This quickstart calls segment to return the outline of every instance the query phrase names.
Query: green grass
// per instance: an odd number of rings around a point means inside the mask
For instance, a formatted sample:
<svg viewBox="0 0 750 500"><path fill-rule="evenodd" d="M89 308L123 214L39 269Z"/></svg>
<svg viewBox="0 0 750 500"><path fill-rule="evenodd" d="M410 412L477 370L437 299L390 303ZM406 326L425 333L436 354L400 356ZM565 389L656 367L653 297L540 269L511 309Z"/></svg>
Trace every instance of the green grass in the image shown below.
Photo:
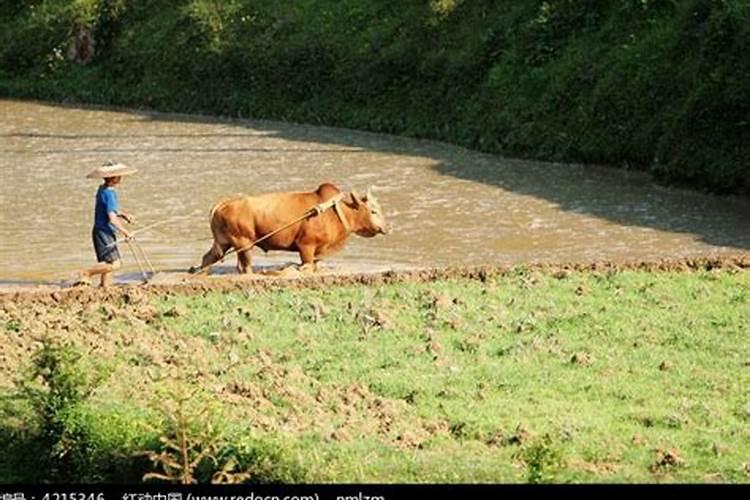
<svg viewBox="0 0 750 500"><path fill-rule="evenodd" d="M457 280L372 287L360 286L223 293L148 299L137 303L104 306L104 312L80 305L42 311L42 317L64 318L72 326L61 336L93 354L92 344L114 344L94 349L113 372L86 407L116 427L120 411L134 415L157 408L164 387L188 386L220 406L228 434L274 440L289 460L306 471L305 480L343 482L749 482L750 453L750 273L743 271L574 273L559 279L547 273L522 271L487 281ZM35 326L24 321L13 335L28 335ZM137 424L127 422L131 444ZM6 321L16 321L16 313L9 310Z"/></svg>

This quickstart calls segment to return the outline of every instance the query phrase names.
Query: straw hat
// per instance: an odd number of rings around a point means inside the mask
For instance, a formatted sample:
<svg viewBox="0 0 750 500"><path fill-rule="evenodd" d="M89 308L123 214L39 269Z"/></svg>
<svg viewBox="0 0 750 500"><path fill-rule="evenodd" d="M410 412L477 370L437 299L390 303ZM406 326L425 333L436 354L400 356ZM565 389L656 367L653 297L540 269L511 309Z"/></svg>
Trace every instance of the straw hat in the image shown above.
<svg viewBox="0 0 750 500"><path fill-rule="evenodd" d="M137 168L128 166L118 162L108 161L108 162L90 172L86 177L89 178L106 178L130 175L137 172Z"/></svg>

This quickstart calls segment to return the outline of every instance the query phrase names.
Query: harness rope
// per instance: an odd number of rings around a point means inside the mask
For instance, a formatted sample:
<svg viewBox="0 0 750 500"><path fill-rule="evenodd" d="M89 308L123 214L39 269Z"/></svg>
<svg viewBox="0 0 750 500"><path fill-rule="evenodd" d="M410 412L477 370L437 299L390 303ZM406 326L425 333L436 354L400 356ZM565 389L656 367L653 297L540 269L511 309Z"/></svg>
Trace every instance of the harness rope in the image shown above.
<svg viewBox="0 0 750 500"><path fill-rule="evenodd" d="M130 238L134 238L138 234L151 229L155 227L175 221L181 219L191 217L199 212L196 210L187 215L178 216L172 217L168 219L156 222L134 231L131 233L129 238L125 238L121 241L126 241ZM118 240L105 246L104 249L109 248L114 246L118 244Z"/></svg>
<svg viewBox="0 0 750 500"><path fill-rule="evenodd" d="M301 221L310 217L319 215L333 207L335 211L342 223L347 233L351 233L351 227L347 220L339 203L345 197L345 193L340 193L324 202L313 206L297 218L289 222L245 246L238 249L234 247L230 249L222 255L220 259L210 264L204 266L192 267L188 270L192 274L197 274L202 272L219 263L222 263L229 255L249 250L259 243L269 238L287 228Z"/></svg>
<svg viewBox="0 0 750 500"><path fill-rule="evenodd" d="M140 260L132 242L132 238L126 239L126 241L141 272L144 282L148 282L148 277Z"/></svg>

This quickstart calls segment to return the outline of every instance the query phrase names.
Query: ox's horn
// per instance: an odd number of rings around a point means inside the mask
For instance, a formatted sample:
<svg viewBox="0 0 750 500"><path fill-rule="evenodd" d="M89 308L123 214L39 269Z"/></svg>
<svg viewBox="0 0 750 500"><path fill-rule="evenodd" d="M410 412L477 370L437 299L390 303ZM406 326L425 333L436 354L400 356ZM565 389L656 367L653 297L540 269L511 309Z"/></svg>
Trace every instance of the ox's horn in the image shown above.
<svg viewBox="0 0 750 500"><path fill-rule="evenodd" d="M362 197L359 192L353 189L351 193L352 200L355 205L356 206L363 202L363 201Z"/></svg>

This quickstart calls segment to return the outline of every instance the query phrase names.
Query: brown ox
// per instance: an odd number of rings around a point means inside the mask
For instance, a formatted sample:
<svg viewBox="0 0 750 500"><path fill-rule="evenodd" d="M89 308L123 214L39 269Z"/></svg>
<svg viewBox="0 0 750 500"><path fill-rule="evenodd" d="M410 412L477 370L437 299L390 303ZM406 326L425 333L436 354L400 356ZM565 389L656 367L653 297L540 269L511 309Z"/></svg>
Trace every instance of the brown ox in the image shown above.
<svg viewBox="0 0 750 500"><path fill-rule="evenodd" d="M340 190L333 184L323 183L313 192L281 192L250 196L238 197L222 200L211 209L210 224L214 239L212 247L203 257L201 269L205 269L221 259L231 247L238 253L238 269L240 273L251 273L251 250L254 242L302 216L310 209L340 194ZM354 192L344 196L335 206L306 218L255 244L265 251L274 250L298 251L304 270L316 270L316 261L341 249L351 231L363 237L372 237L378 234L385 234L390 230L378 201L369 190L364 197Z"/></svg>

